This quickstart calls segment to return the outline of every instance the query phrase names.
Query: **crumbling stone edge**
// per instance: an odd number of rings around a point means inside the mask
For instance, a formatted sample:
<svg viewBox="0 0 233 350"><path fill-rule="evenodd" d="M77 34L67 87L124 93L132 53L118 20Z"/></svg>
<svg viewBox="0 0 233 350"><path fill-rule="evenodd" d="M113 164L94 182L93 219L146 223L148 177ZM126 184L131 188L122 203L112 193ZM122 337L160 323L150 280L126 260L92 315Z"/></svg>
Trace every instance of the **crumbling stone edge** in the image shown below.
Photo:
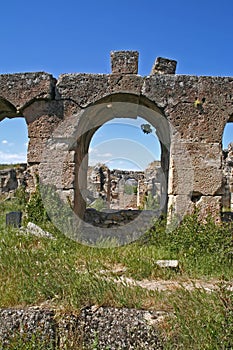
<svg viewBox="0 0 233 350"><path fill-rule="evenodd" d="M18 338L26 342L32 339L43 344L46 349L72 349L80 346L84 349L92 349L95 343L98 345L98 349L141 349L154 350L163 348L161 336L159 335L158 324L167 314L162 311L152 311L122 308L103 307L93 306L82 309L78 315L66 313L65 314L53 309L46 309L39 307L17 308L4 308L0 309L0 349L4 349L12 339Z"/></svg>

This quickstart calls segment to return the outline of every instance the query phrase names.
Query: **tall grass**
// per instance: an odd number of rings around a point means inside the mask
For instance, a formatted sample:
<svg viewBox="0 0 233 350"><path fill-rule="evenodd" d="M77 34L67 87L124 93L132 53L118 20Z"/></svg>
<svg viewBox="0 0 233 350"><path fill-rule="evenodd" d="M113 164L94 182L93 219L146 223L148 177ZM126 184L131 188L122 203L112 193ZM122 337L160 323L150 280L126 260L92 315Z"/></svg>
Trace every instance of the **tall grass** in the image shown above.
<svg viewBox="0 0 233 350"><path fill-rule="evenodd" d="M165 349L168 350L179 349L210 350L229 350L233 349L233 293L229 291L222 285L219 291L211 294L203 290L194 291L190 292L186 290L181 290L174 295L172 302L174 312L174 316L167 319L161 327L163 329L165 337Z"/></svg>
<svg viewBox="0 0 233 350"><path fill-rule="evenodd" d="M18 191L14 200L1 202L0 213L0 307L36 305L44 305L56 307L64 311L78 312L82 307L95 304L100 305L170 311L168 315L158 326L164 339L165 349L232 349L233 306L232 293L225 287L224 283L231 280L233 275L233 256L232 225L228 224L215 225L212 219L208 218L205 224L199 222L197 213L184 219L181 225L171 232L167 232L165 220L157 220L152 228L136 242L117 248L95 248L82 245L69 239L56 229L46 218L43 206L37 206L41 199L35 195L30 206L23 192ZM195 290L189 291L182 289L162 292L152 291L120 282L119 275L139 280L148 279L173 279L181 283L194 278L219 281L219 289L210 293L204 290ZM33 220L33 214L38 219L37 223L53 234L56 239L39 238L14 228L5 226L5 213L13 210L23 210L27 215L27 219ZM179 259L180 269L175 271L160 268L155 262L159 259Z"/></svg>

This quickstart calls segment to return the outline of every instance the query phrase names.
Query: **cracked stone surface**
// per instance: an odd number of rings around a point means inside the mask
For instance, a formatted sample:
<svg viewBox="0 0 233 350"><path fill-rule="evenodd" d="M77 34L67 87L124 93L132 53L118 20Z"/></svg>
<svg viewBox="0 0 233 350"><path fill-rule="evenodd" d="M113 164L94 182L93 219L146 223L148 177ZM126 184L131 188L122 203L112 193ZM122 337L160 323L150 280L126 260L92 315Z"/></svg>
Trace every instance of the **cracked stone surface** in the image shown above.
<svg viewBox="0 0 233 350"><path fill-rule="evenodd" d="M54 186L59 181L59 190L69 190L74 201L75 212L83 218L85 210L77 178L80 167L79 161L87 155L89 143L96 129L107 121L114 117L114 109L107 114L106 108L111 106L111 102L129 103L133 104L138 112L144 107L149 111L156 111L156 116L151 118L147 112L144 116L151 124L155 123L158 127L158 134L160 138L166 135L167 140L166 145L167 151L162 154L161 159L162 167L166 173L168 185L168 215L176 215L180 217L194 210L197 201L192 201L192 193L198 194L200 198L198 205L200 209L200 217L204 218L210 211L216 221L220 221L221 201L224 184L222 151L220 147L225 124L233 121L233 77L220 77L179 75L175 74L176 64L174 60L160 57L156 60L150 76L144 77L138 75L138 51L117 51L111 53L111 74L88 74L84 73L62 74L57 80L48 73L42 72L0 75L0 120L7 118L23 117L27 120L29 134L28 165L33 166L49 162L44 156L48 149L50 140L57 140L55 135L71 140L68 148L63 151L68 153L72 150L76 155L75 162L68 164L61 168L66 179L60 187L59 172L51 172L54 177ZM53 155L52 163L57 163L60 156L60 149ZM155 121L159 114L162 118L158 126ZM176 160L181 158L185 161Z"/></svg>

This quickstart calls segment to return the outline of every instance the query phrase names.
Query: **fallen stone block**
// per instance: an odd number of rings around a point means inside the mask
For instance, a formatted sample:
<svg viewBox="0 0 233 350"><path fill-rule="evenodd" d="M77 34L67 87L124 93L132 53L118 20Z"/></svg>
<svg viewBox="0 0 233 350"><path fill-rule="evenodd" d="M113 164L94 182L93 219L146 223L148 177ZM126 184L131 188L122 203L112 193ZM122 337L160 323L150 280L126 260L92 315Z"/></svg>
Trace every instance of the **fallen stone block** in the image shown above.
<svg viewBox="0 0 233 350"><path fill-rule="evenodd" d="M156 263L159 267L166 268L178 268L179 266L179 261L177 260L157 260Z"/></svg>
<svg viewBox="0 0 233 350"><path fill-rule="evenodd" d="M38 237L53 239L55 239L53 235L46 231L45 231L41 228L35 224L31 222L28 222L26 229L26 232L30 234L34 235Z"/></svg>

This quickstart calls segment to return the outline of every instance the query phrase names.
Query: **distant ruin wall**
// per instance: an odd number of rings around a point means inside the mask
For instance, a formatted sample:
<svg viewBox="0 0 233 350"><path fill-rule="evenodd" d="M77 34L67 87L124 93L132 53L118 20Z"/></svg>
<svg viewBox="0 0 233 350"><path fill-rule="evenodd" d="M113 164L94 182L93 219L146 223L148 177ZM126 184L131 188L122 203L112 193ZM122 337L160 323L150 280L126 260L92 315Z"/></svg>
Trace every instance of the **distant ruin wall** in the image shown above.
<svg viewBox="0 0 233 350"><path fill-rule="evenodd" d="M176 61L158 58L149 76L144 77L138 76L138 53L133 51L111 52L111 62L112 72L108 74L63 74L57 80L49 74L43 72L33 73L7 74L0 75L0 118L24 117L27 123L29 140L28 153L28 165L38 167L46 183L54 185L74 202L74 209L82 218L86 205L82 195L86 187L87 168L84 164L84 159L88 152L89 143L97 128L113 117L125 116L123 110L115 110L110 106L119 102L129 104L128 117L135 118L143 108L148 112L144 113L143 118L156 127L162 146L161 164L167 180L167 187L163 189L168 199L167 208L180 217L198 207L204 217L210 210L215 218L219 218L224 190L222 146L222 137L225 124L233 121L233 77L212 77L179 75L175 74ZM109 110L108 118L103 119L103 111ZM150 110L157 117L151 118ZM169 139L169 144L165 144L164 139ZM59 171L56 170L59 163Z"/></svg>

